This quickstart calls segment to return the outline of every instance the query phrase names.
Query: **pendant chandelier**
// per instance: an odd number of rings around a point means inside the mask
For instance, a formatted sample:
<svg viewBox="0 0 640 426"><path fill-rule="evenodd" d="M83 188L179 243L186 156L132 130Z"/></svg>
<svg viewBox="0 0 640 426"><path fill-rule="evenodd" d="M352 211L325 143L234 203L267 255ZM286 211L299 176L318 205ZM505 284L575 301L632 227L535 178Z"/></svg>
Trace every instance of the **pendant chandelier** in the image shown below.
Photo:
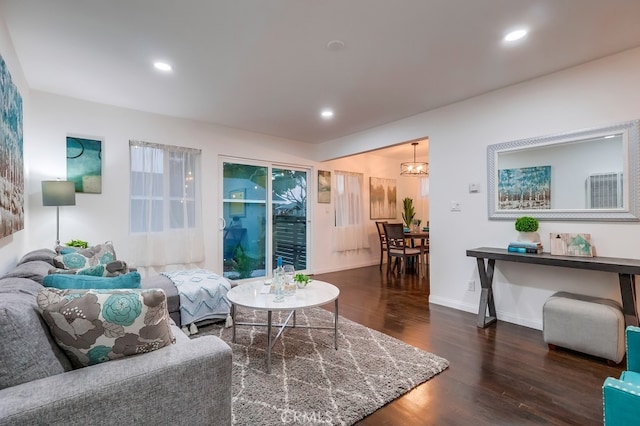
<svg viewBox="0 0 640 426"><path fill-rule="evenodd" d="M414 149L413 160L412 162L405 162L401 163L401 170L400 174L408 176L428 176L428 163L424 162L416 162L416 146L420 143L416 142L412 142L413 148Z"/></svg>

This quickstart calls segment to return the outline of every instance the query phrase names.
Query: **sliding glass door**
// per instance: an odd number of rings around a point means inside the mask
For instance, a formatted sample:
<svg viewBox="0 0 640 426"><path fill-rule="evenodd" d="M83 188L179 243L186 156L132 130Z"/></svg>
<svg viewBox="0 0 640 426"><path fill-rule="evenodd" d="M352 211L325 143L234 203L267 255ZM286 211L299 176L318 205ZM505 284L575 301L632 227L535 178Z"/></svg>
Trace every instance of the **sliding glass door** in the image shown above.
<svg viewBox="0 0 640 426"><path fill-rule="evenodd" d="M307 210L307 170L255 162L239 162L235 160L222 160L222 243L222 259L224 276L233 279L243 279L257 277L270 276L277 257L282 257L285 264L293 264L296 270L303 271L307 269L308 225Z"/></svg>
<svg viewBox="0 0 640 426"><path fill-rule="evenodd" d="M282 257L284 264L293 264L296 271L307 269L307 226L308 222L307 213L307 171L279 168L272 168L272 242L272 258L274 262L277 257Z"/></svg>
<svg viewBox="0 0 640 426"><path fill-rule="evenodd" d="M222 224L223 266L224 276L233 279L243 279L258 276L265 276L267 265L266 256L267 200L268 168L264 166L223 162L222 215L223 219Z"/></svg>

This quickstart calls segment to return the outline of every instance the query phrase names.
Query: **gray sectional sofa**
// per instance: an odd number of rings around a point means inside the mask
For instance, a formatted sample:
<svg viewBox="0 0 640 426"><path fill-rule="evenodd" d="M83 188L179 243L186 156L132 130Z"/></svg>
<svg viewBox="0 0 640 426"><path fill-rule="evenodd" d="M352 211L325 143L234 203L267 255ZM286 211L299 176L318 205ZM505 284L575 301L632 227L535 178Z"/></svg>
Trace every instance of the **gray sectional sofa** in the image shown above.
<svg viewBox="0 0 640 426"><path fill-rule="evenodd" d="M159 274L151 277L145 277L142 281L142 288L161 288L167 296L167 305L170 317L175 322L178 327L182 326L181 322L180 305L180 297L177 289L171 279L163 275Z"/></svg>
<svg viewBox="0 0 640 426"><path fill-rule="evenodd" d="M43 287L41 283L52 266L55 251L43 249L26 254L14 269L0 278L0 392L0 425L88 425L141 424L165 425L174 424L207 425L227 425L231 423L231 350L225 342L214 336L205 336L190 340L176 325L170 326L176 343L148 353L130 356L74 370L69 360L53 339L36 303L36 296ZM156 287L157 283L143 280L143 287Z"/></svg>

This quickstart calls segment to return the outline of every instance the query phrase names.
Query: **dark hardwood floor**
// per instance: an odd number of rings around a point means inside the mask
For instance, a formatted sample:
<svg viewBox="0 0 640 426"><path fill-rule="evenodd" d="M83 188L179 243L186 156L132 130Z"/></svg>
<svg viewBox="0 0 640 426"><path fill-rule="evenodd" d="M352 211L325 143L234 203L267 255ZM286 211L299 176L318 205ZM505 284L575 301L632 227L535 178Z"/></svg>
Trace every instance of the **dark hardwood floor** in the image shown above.
<svg viewBox="0 0 640 426"><path fill-rule="evenodd" d="M618 377L625 364L610 367L606 361L566 350L549 351L540 331L500 321L483 330L476 327L476 315L428 303L429 282L412 274L402 276L386 275L386 264L381 273L377 266L317 275L313 278L333 283L340 288L339 314L347 318L397 338L405 342L448 359L451 366L439 375L385 406L361 421L359 425L582 425L602 425L602 383L607 376Z"/></svg>

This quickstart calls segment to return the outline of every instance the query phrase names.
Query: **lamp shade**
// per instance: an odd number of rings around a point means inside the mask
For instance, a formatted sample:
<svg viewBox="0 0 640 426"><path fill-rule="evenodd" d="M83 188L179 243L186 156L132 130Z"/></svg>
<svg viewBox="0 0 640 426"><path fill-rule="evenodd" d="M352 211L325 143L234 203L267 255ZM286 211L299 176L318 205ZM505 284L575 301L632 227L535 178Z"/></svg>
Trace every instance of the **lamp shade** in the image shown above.
<svg viewBox="0 0 640 426"><path fill-rule="evenodd" d="M75 184L70 181L42 181L42 198L43 206L68 206L76 204L75 197Z"/></svg>

